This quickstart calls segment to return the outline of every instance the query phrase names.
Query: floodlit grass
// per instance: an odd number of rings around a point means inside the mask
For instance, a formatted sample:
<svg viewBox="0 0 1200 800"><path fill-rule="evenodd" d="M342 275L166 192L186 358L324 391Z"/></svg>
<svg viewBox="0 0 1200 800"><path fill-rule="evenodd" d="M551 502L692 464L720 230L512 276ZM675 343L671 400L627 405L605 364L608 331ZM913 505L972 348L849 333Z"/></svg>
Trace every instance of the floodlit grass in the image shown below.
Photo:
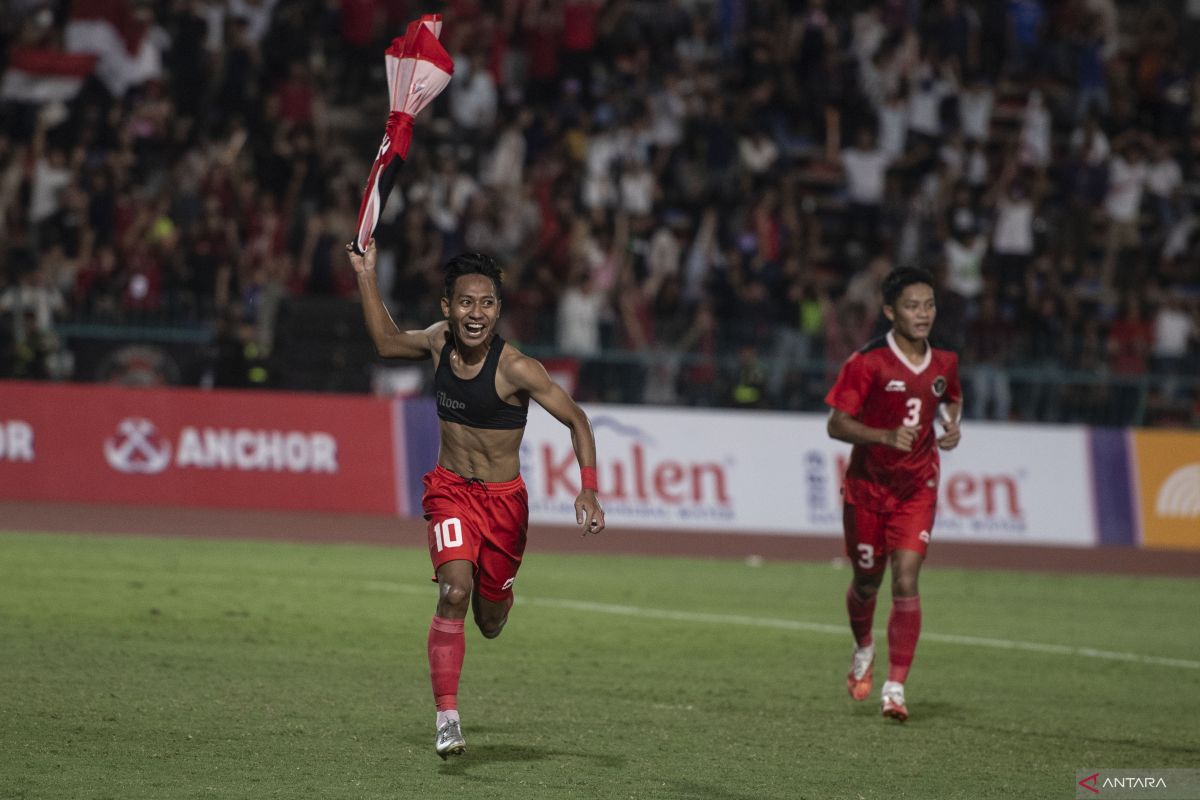
<svg viewBox="0 0 1200 800"><path fill-rule="evenodd" d="M877 697L856 705L843 690L850 645L842 604L849 573L826 565L560 555L531 551L518 581L518 603L503 637L488 642L471 629L460 697L468 754L444 763L432 753L433 711L424 644L435 596L423 550L237 541L0 534L0 797L7 798L614 798L996 798L1073 796L1077 768L1194 767L1200 762L1200 638L1195 633L1200 581L962 571L929 567L922 579L925 632L908 687L911 721L902 726L878 718ZM1001 646L1006 642L1058 645L1181 660L1177 665ZM875 620L882 642L887 610L885 598ZM1003 640L989 644L960 641L956 635Z"/></svg>

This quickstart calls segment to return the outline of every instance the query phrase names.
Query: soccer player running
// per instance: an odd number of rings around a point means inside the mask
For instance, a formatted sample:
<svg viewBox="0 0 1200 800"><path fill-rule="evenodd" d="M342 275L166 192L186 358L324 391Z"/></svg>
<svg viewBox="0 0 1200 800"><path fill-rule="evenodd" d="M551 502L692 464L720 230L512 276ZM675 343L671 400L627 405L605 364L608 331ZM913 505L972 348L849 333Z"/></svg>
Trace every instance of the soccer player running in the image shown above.
<svg viewBox="0 0 1200 800"><path fill-rule="evenodd" d="M854 445L843 485L843 522L846 550L855 574L845 597L855 644L847 685L852 698L862 701L870 694L875 650L872 626L877 595L889 559L892 567L892 607L888 625L888 678L881 690L882 715L903 722L908 718L904 688L919 636L921 617L918 580L935 519L939 470L938 448L950 450L959 444L962 397L956 353L932 347L928 339L936 314L932 276L917 268L894 269L882 283L883 312L892 324L890 331L850 356L824 401L833 409L826 428L831 437ZM940 418L944 430L936 436L934 422Z"/></svg>
<svg viewBox="0 0 1200 800"><path fill-rule="evenodd" d="M581 489L573 505L584 534L603 531L606 519L597 498L595 439L587 415L562 388L552 381L542 363L519 352L495 332L501 308L501 271L492 258L481 254L463 254L448 261L441 307L445 318L423 330L400 331L381 300L375 274L376 252L373 239L361 256L348 245L369 333L380 356L418 361L432 358L440 435L438 463L424 478L423 508L427 524L428 546L438 582L438 602L426 642L437 714L435 748L441 758L466 752L458 711L457 692L465 651L464 621L469 607L480 633L489 640L501 634L513 602L513 585L526 544L528 497L520 472L519 454L530 398L570 429L573 447L581 469Z"/></svg>

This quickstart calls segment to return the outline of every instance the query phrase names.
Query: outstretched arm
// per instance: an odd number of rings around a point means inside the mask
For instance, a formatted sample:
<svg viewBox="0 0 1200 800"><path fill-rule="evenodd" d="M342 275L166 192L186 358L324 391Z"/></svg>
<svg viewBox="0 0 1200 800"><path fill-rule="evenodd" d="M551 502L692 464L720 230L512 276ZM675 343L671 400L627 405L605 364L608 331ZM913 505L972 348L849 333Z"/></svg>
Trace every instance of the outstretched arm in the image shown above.
<svg viewBox="0 0 1200 800"><path fill-rule="evenodd" d="M557 384L550 378L544 366L535 359L521 355L508 362L505 377L517 388L527 392L530 397L571 430L572 445L580 467L583 486L575 501L577 521L583 528L583 533L598 533L605 528L604 512L596 496L595 474L596 460L595 438L587 415L577 403Z"/></svg>
<svg viewBox="0 0 1200 800"><path fill-rule="evenodd" d="M423 360L432 356L434 331L444 323L436 323L426 330L402 331L397 327L380 296L375 273L376 253L374 239L371 239L364 254L358 255L350 244L346 246L348 257L356 273L358 287L367 327L379 355L386 358L398 358L412 360Z"/></svg>
<svg viewBox="0 0 1200 800"><path fill-rule="evenodd" d="M855 445L885 445L906 452L911 452L920 430L919 426L903 426L893 429L881 429L868 426L843 411L833 409L827 424L827 431L830 437Z"/></svg>

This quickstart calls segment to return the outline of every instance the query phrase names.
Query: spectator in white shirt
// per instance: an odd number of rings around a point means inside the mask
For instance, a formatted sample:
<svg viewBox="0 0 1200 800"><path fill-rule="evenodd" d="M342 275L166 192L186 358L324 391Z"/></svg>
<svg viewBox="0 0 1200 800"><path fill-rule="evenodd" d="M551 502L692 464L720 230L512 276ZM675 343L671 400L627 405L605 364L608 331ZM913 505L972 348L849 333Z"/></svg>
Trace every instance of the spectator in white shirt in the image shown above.
<svg viewBox="0 0 1200 800"><path fill-rule="evenodd" d="M1145 159L1145 148L1141 134L1131 131L1119 136L1113 148L1119 154L1112 158L1109 165L1108 186L1103 205L1106 224L1105 252L1101 272L1101 279L1105 290L1114 289L1116 261L1123 250L1140 248L1139 213L1148 171ZM1130 270L1121 281L1122 287L1136 276Z"/></svg>
<svg viewBox="0 0 1200 800"><path fill-rule="evenodd" d="M990 166L984 143L977 140L970 140L964 158L963 178L971 188L978 191L983 189L988 183L990 175Z"/></svg>
<svg viewBox="0 0 1200 800"><path fill-rule="evenodd" d="M524 181L524 169L527 151L525 131L532 122L532 112L525 107L514 113L504 126L481 171L481 178L484 185L494 188L506 196L519 195Z"/></svg>
<svg viewBox="0 0 1200 800"><path fill-rule="evenodd" d="M662 86L649 97L648 107L650 115L651 137L656 148L668 152L682 141L685 124L689 109L687 97L693 89L672 72L664 76Z"/></svg>
<svg viewBox="0 0 1200 800"><path fill-rule="evenodd" d="M469 135L478 135L493 129L497 117L498 93L496 85L483 57L477 53L468 59L456 58L457 73L450 85L450 110L458 130Z"/></svg>
<svg viewBox="0 0 1200 800"><path fill-rule="evenodd" d="M250 41L256 45L260 44L270 28L273 11L279 0L228 0L228 13L230 17L239 18L246 20L247 26L247 35ZM211 3L207 5L223 5L218 3Z"/></svg>
<svg viewBox="0 0 1200 800"><path fill-rule="evenodd" d="M1152 347L1152 355L1157 359L1175 361L1186 356L1195 327L1192 317L1188 312L1182 297L1173 292L1167 292L1154 319L1154 339Z"/></svg>
<svg viewBox="0 0 1200 800"><path fill-rule="evenodd" d="M881 19L879 6L874 3L869 3L866 8L855 13L852 18L851 25L851 38L850 49L861 69L863 64L869 61L877 54L887 35L887 28Z"/></svg>
<svg viewBox="0 0 1200 800"><path fill-rule="evenodd" d="M1102 54L1104 60L1109 61L1118 55L1120 48L1119 42L1121 41L1119 11L1114 0L1084 0L1083 5L1086 10L1098 20L1099 30L1103 37L1104 43Z"/></svg>
<svg viewBox="0 0 1200 800"><path fill-rule="evenodd" d="M598 288L586 264L577 263L573 269L571 281L559 297L557 313L557 349L565 354L584 357L597 356L601 350L601 326L608 298L607 293Z"/></svg>
<svg viewBox="0 0 1200 800"><path fill-rule="evenodd" d="M962 306L970 314L984 287L983 266L988 244L986 237L972 225L954 226L952 236L944 242L944 255L946 267L945 278L945 286L948 291L956 295Z"/></svg>
<svg viewBox="0 0 1200 800"><path fill-rule="evenodd" d="M1034 222L1038 200L1033 181L1019 174L1019 167L1015 159L1010 158L1003 175L985 198L985 203L993 206L995 214L991 245L995 275L1003 300L1023 295L1026 272L1036 253L1036 242L1034 236Z"/></svg>
<svg viewBox="0 0 1200 800"><path fill-rule="evenodd" d="M648 276L648 284L655 294L657 289L665 280L679 275L689 220L683 212L671 211L665 215L662 223L656 229L650 238L646 261Z"/></svg>
<svg viewBox="0 0 1200 800"><path fill-rule="evenodd" d="M456 157L448 154L441 160L441 168L430 180L427 202L429 217L436 227L445 234L453 234L459 231L465 213L474 195L480 191L479 186L471 176L462 169Z"/></svg>
<svg viewBox="0 0 1200 800"><path fill-rule="evenodd" d="M613 178L614 166L619 155L615 133L604 128L598 121L597 126L588 138L584 162L585 170L581 190L581 195L584 206L590 211L612 207L617 201L617 188Z"/></svg>
<svg viewBox="0 0 1200 800"><path fill-rule="evenodd" d="M1146 187L1151 200L1162 232L1168 231L1181 219L1178 203L1183 182L1182 170L1178 161L1174 158L1170 144L1161 140L1154 149L1154 157L1147 170Z"/></svg>
<svg viewBox="0 0 1200 800"><path fill-rule="evenodd" d="M916 69L911 87L909 129L931 145L941 136L943 129L941 115L942 102L948 97L957 93L957 79L952 68L947 64L935 65L929 57L924 57Z"/></svg>
<svg viewBox="0 0 1200 800"><path fill-rule="evenodd" d="M625 161L618 184L621 210L633 217L643 217L651 214L659 193L659 189L656 177L647 164L631 157Z"/></svg>
<svg viewBox="0 0 1200 800"><path fill-rule="evenodd" d="M945 166L947 185L954 185L962 178L967 165L967 153L961 133L953 130L945 139L938 152L938 161Z"/></svg>
<svg viewBox="0 0 1200 800"><path fill-rule="evenodd" d="M1189 309L1184 299L1178 292L1168 289L1154 317L1153 324L1153 341L1151 347L1152 362L1155 371L1173 375L1183 374L1189 369L1189 357L1194 353L1193 348L1200 333L1194 309ZM1177 383L1171 379L1164 391L1169 397L1178 391Z"/></svg>
<svg viewBox="0 0 1200 800"><path fill-rule="evenodd" d="M1022 162L1040 170L1046 167L1050 160L1052 123L1050 114L1043 100L1042 93L1038 90L1032 90L1030 94L1023 115L1022 128L1020 134Z"/></svg>
<svg viewBox="0 0 1200 800"><path fill-rule="evenodd" d="M844 175L848 205L848 222L849 234L852 240L872 245L876 241L885 189L885 177L893 157L877 144L872 129L864 126L858 130L855 146L844 149L839 156Z"/></svg>
<svg viewBox="0 0 1200 800"><path fill-rule="evenodd" d="M0 296L0 313L10 315L13 341L22 343L28 330L25 321L26 314L32 316L32 328L42 335L53 339L55 318L63 314L66 307L61 293L49 278L47 269L43 266L24 272L17 284L6 289Z"/></svg>
<svg viewBox="0 0 1200 800"><path fill-rule="evenodd" d="M1089 166L1097 166L1106 162L1110 156L1111 150L1109 140L1101 127L1096 116L1090 115L1082 125L1074 130L1069 141L1070 149L1081 152L1084 162Z"/></svg>
<svg viewBox="0 0 1200 800"><path fill-rule="evenodd" d="M991 120L994 103L994 89L980 79L973 79L958 96L959 124L963 135L968 141L987 142L990 136Z"/></svg>
<svg viewBox="0 0 1200 800"><path fill-rule="evenodd" d="M905 155L907 135L909 124L909 101L907 91L903 86L890 94L879 111L878 130L878 139L880 146L894 161Z"/></svg>
<svg viewBox="0 0 1200 800"><path fill-rule="evenodd" d="M758 129L740 137L738 145L740 162L743 168L754 176L761 176L766 174L774 167L780 155L779 148L767 133L763 129Z"/></svg>
<svg viewBox="0 0 1200 800"><path fill-rule="evenodd" d="M52 243L49 239L53 236L52 221L61 208L61 194L71 183L75 165L71 164L66 151L59 147L47 144L47 132L49 125L49 105L38 110L36 127L30 149L30 182L28 218L32 228L34 249L39 249Z"/></svg>

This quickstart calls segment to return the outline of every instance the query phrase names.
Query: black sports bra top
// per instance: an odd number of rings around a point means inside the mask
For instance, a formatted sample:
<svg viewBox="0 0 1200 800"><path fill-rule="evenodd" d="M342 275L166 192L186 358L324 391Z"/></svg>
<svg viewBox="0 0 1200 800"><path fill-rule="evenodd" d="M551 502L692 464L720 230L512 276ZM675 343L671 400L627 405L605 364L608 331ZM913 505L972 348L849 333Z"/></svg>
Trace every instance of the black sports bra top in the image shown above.
<svg viewBox="0 0 1200 800"><path fill-rule="evenodd" d="M527 405L514 405L501 400L495 388L497 367L506 340L495 334L481 370L475 377L468 379L460 378L454 374L450 361L453 343L449 341L443 348L434 379L434 388L438 415L440 419L475 428L490 429L518 429L526 426L528 409Z"/></svg>

